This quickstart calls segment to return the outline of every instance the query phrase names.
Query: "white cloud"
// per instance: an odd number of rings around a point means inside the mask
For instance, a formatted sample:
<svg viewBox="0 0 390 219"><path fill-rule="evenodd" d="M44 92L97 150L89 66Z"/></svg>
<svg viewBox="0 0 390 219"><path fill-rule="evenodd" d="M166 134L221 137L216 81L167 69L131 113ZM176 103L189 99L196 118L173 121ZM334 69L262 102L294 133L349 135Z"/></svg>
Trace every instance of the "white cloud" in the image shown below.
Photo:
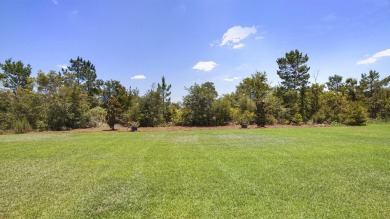
<svg viewBox="0 0 390 219"><path fill-rule="evenodd" d="M248 37L249 35L254 34L258 31L257 30L255 26L251 27L233 26L235 27L232 27L224 34L222 38L222 42L220 45L220 46L229 45L235 45L240 44L240 41Z"/></svg>
<svg viewBox="0 0 390 219"><path fill-rule="evenodd" d="M65 64L58 64L57 67L61 69L67 69L67 65Z"/></svg>
<svg viewBox="0 0 390 219"><path fill-rule="evenodd" d="M378 58L390 56L390 49L388 49L377 53L373 55L374 58Z"/></svg>
<svg viewBox="0 0 390 219"><path fill-rule="evenodd" d="M238 43L240 44L235 44L233 47L233 49L239 49L244 47L245 45L242 43Z"/></svg>
<svg viewBox="0 0 390 219"><path fill-rule="evenodd" d="M240 79L240 77L228 77L226 78L221 79L228 82L232 82Z"/></svg>
<svg viewBox="0 0 390 219"><path fill-rule="evenodd" d="M146 76L144 75L136 75L132 77L131 76L131 80L141 80L146 79Z"/></svg>
<svg viewBox="0 0 390 219"><path fill-rule="evenodd" d="M58 1L56 0L52 0L52 2L56 5L58 5Z"/></svg>
<svg viewBox="0 0 390 219"><path fill-rule="evenodd" d="M390 49L389 49L376 53L372 56L364 60L359 61L355 64L359 65L370 64L374 63L379 59L383 57L390 57Z"/></svg>
<svg viewBox="0 0 390 219"><path fill-rule="evenodd" d="M208 71L212 71L217 65L218 64L212 61L209 61L205 62L201 61L196 64L196 65L192 67L192 69L197 70L208 72Z"/></svg>
<svg viewBox="0 0 390 219"><path fill-rule="evenodd" d="M357 62L357 65L371 64L376 62L377 58L371 57L370 58L363 60Z"/></svg>

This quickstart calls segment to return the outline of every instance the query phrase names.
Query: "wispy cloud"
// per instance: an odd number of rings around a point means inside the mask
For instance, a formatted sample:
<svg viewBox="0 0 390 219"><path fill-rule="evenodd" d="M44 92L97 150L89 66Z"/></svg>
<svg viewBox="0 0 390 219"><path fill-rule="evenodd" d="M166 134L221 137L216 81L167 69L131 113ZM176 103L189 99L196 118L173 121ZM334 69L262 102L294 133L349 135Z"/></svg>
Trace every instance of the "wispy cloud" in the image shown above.
<svg viewBox="0 0 390 219"><path fill-rule="evenodd" d="M386 49L388 50L384 50L376 53L372 56L368 58L357 62L356 64L359 65L371 64L374 63L379 59L383 57L390 57L390 49Z"/></svg>
<svg viewBox="0 0 390 219"><path fill-rule="evenodd" d="M132 80L141 80L146 79L146 76L144 75L134 75L136 76L132 76L131 79Z"/></svg>
<svg viewBox="0 0 390 219"><path fill-rule="evenodd" d="M53 4L58 5L58 0L51 0Z"/></svg>
<svg viewBox="0 0 390 219"><path fill-rule="evenodd" d="M222 43L221 41L220 46L228 45L233 46L233 49L237 49L241 48L245 46L241 41L248 37L249 36L256 33L257 31L256 27L253 26L251 27L234 26L227 30L226 34L225 32L222 38Z"/></svg>
<svg viewBox="0 0 390 219"><path fill-rule="evenodd" d="M239 49L244 47L245 45L242 43L238 43L240 44L233 45L233 49Z"/></svg>
<svg viewBox="0 0 390 219"><path fill-rule="evenodd" d="M192 67L192 69L197 70L208 72L213 70L217 65L218 64L212 61L208 61L204 62L205 61L201 61L196 64L196 65Z"/></svg>
<svg viewBox="0 0 390 219"><path fill-rule="evenodd" d="M61 69L67 69L67 65L65 64L58 64L57 67Z"/></svg>
<svg viewBox="0 0 390 219"><path fill-rule="evenodd" d="M240 79L240 77L226 77L221 79L224 81L231 82L236 81Z"/></svg>

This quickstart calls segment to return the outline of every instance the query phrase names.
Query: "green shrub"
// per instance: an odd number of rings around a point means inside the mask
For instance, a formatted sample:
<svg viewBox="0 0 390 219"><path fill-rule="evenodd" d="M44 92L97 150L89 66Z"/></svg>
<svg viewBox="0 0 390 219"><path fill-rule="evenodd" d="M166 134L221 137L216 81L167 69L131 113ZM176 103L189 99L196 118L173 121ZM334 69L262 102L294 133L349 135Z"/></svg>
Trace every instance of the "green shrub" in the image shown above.
<svg viewBox="0 0 390 219"><path fill-rule="evenodd" d="M346 118L344 122L347 125L355 126L359 126L366 125L368 119L367 112L366 108L361 105L357 103L355 103L351 105L349 113L346 116Z"/></svg>
<svg viewBox="0 0 390 219"><path fill-rule="evenodd" d="M266 123L269 125L273 125L277 123L278 122L276 118L272 115L268 115L266 118Z"/></svg>
<svg viewBox="0 0 390 219"><path fill-rule="evenodd" d="M26 133L32 131L32 128L30 124L27 120L26 118L22 118L24 119L17 120L15 124L14 129L15 133L19 134L24 133Z"/></svg>
<svg viewBox="0 0 390 219"><path fill-rule="evenodd" d="M293 117L291 122L295 125L301 125L303 121L302 115L298 113L293 116L295 117Z"/></svg>
<svg viewBox="0 0 390 219"><path fill-rule="evenodd" d="M39 132L46 131L48 130L48 124L43 121L40 120L36 122L36 127Z"/></svg>
<svg viewBox="0 0 390 219"><path fill-rule="evenodd" d="M7 133L3 130L1 129L0 129L0 135L3 135Z"/></svg>

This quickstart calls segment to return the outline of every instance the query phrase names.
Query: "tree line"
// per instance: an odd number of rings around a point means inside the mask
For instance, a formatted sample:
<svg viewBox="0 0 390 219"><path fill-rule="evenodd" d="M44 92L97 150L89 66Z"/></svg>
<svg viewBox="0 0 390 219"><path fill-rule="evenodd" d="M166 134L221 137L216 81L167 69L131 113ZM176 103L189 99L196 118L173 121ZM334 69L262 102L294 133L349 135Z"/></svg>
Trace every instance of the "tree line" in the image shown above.
<svg viewBox="0 0 390 219"><path fill-rule="evenodd" d="M350 125L365 125L368 120L390 120L390 90L389 86L390 76L381 78L378 72L371 70L367 73L362 73L360 78L344 78L339 75L330 76L325 84L309 83L310 68L307 64L309 57L296 50L292 50L276 60L278 67L277 73L282 82L276 86L269 86L266 72L256 72L249 77L243 79L232 93L219 96L213 83L194 84L186 89L187 93L181 102L171 102L171 84L167 83L164 76L142 96L137 88L125 88L119 81L113 80L104 81L98 78L95 67L91 62L80 57L70 60L69 66L60 71L38 72L36 77L31 77L31 65L9 59L0 64L0 79L2 87L0 91L0 133L11 130L17 133L27 132L33 130L65 130L100 126L106 122L113 130L116 123L127 126L133 125L149 127L175 125L200 126L217 126L235 123L256 124L261 127L276 124L297 124L308 123L312 124L335 123Z"/></svg>

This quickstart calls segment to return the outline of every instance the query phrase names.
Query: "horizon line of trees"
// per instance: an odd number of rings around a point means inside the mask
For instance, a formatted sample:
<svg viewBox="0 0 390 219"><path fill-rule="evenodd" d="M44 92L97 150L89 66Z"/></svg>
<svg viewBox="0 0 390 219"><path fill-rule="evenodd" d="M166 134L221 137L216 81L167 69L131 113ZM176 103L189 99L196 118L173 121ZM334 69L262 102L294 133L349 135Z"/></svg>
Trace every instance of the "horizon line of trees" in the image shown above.
<svg viewBox="0 0 390 219"><path fill-rule="evenodd" d="M181 102L173 103L170 98L172 85L167 83L163 75L160 83L154 84L142 97L137 88L126 89L119 81L113 80L104 81L98 78L95 67L91 62L80 57L71 60L68 67L58 72L52 71L45 73L40 70L35 78L31 77L31 65L9 59L0 64L0 82L3 87L0 91L0 133L10 130L21 133L33 130L65 130L99 126L106 123L114 130L115 124L149 126L185 125L190 126L217 126L235 123L256 124L261 127L276 124L297 124L308 123L312 124L335 123L350 125L365 125L369 119L389 121L390 117L390 75L381 79L378 72L371 70L367 73L362 73L360 79L350 78L343 80L342 76L335 74L325 84L309 83L310 67L306 64L310 57L297 50L292 50L276 60L278 67L277 73L281 80L280 84L272 87L268 84L266 72L258 71L241 81L234 92L219 96L212 81L185 88L188 93Z"/></svg>

